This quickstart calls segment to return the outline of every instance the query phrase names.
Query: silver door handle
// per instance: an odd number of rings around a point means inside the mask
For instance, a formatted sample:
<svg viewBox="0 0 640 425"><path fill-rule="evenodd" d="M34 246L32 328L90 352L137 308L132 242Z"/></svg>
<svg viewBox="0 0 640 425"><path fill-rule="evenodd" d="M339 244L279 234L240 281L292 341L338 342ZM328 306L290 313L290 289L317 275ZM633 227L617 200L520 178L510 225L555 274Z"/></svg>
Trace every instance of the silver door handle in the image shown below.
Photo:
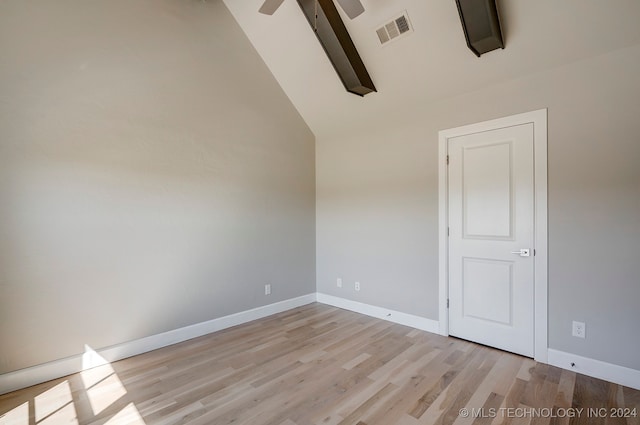
<svg viewBox="0 0 640 425"><path fill-rule="evenodd" d="M517 254L521 256L522 257L529 257L530 255L530 249L521 249L517 251L511 251L512 254Z"/></svg>

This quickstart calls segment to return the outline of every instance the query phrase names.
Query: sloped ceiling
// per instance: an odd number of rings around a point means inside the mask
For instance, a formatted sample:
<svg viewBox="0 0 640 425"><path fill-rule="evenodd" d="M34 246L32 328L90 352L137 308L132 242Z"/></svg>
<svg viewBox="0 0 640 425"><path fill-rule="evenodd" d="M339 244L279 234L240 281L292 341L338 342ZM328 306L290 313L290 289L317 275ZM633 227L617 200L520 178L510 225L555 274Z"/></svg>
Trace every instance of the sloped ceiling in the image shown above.
<svg viewBox="0 0 640 425"><path fill-rule="evenodd" d="M488 53L478 58L467 48L454 0L361 0L367 11L352 21L340 11L353 40L378 90L362 98L346 92L295 0L286 0L272 17L257 12L263 0L223 0L290 99L317 137L331 137L360 129L364 126L396 119L440 100L576 61L640 43L640 0L497 0L507 48ZM406 10L415 32L384 46L380 45L374 29ZM602 78L615 78L613 73Z"/></svg>

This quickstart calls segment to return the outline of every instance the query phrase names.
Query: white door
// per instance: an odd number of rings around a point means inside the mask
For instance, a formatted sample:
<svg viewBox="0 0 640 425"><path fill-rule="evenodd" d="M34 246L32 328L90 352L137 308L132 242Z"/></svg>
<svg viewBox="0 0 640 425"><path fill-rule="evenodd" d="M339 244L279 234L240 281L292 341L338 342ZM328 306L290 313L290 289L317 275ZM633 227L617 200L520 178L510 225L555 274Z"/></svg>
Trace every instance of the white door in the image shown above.
<svg viewBox="0 0 640 425"><path fill-rule="evenodd" d="M534 145L533 123L528 123L448 139L449 260L449 333L454 336L531 357L534 353Z"/></svg>

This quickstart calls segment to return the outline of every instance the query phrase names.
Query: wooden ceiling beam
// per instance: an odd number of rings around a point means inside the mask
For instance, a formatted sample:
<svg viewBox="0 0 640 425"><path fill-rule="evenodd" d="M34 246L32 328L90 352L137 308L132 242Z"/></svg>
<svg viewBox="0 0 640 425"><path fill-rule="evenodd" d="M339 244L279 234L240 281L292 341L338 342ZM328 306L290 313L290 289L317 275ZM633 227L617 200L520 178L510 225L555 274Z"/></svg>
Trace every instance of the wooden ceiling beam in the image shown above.
<svg viewBox="0 0 640 425"><path fill-rule="evenodd" d="M333 0L297 0L300 6L347 91L360 96L376 91L375 87L334 3Z"/></svg>

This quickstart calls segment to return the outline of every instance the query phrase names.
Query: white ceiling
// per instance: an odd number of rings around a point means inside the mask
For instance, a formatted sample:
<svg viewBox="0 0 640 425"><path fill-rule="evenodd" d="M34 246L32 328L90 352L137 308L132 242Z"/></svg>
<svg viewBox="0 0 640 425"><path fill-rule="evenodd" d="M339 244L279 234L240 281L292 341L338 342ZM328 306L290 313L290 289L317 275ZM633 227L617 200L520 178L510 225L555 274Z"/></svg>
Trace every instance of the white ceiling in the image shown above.
<svg viewBox="0 0 640 425"><path fill-rule="evenodd" d="M440 100L576 61L640 43L640 0L498 0L506 49L493 51L478 58L467 48L454 0L362 0L366 11L351 22L341 10L344 22L379 92L362 98L346 92L295 0L286 0L273 17L257 13L263 0L223 0L288 96L317 137L331 136L408 112ZM383 46L379 44L375 29L404 11L408 12L415 33Z"/></svg>

